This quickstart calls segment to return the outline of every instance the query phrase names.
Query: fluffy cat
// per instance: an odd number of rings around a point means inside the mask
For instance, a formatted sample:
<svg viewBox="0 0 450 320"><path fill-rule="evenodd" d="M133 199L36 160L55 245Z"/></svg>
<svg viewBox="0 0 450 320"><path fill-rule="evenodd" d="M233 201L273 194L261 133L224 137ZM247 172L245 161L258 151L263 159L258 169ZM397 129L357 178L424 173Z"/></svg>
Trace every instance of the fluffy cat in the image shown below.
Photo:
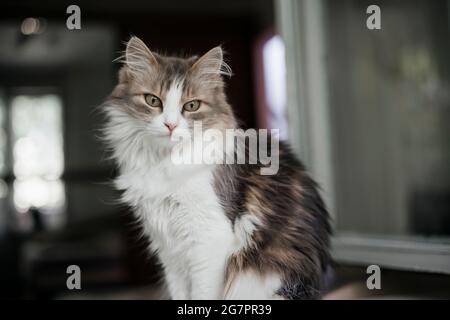
<svg viewBox="0 0 450 320"><path fill-rule="evenodd" d="M230 74L231 70L224 62L221 47L213 48L201 57L181 58L164 56L151 52L139 38L132 37L127 44L117 86L102 107L108 119L103 134L120 171L115 184L122 192L122 201L131 206L151 241L150 249L156 253L162 265L168 290L173 299L311 299L320 297L323 274L329 263L329 237L330 229L327 211L317 191L317 186L285 144L279 143L279 169L276 175L260 175L261 164L176 165L171 160L170 153L175 144L169 138L180 129L192 130L194 121L201 121L205 129L212 128L220 130L237 128L237 122L225 96L223 76Z"/></svg>

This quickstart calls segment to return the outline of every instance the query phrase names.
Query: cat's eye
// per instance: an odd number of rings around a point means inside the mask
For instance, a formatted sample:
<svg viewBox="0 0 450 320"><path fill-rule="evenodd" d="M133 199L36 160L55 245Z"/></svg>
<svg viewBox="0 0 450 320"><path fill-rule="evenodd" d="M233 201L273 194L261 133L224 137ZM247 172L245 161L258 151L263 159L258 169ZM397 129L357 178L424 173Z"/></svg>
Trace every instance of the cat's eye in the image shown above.
<svg viewBox="0 0 450 320"><path fill-rule="evenodd" d="M201 102L198 100L193 100L188 102L183 105L183 109L188 112L193 112L198 110L200 106Z"/></svg>
<svg viewBox="0 0 450 320"><path fill-rule="evenodd" d="M162 103L160 99L156 96L151 94L146 94L144 97L146 102L149 106L157 108L161 108L162 107Z"/></svg>

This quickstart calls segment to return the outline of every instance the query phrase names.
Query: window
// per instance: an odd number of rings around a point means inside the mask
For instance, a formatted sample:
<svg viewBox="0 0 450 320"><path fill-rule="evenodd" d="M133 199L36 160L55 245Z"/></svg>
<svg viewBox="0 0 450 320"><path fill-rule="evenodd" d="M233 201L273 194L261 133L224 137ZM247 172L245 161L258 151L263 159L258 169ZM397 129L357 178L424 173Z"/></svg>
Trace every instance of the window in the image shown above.
<svg viewBox="0 0 450 320"><path fill-rule="evenodd" d="M6 211L7 204L8 186L4 179L4 176L6 172L7 141L6 130L5 132L6 114L6 108L4 96L0 90L0 235L6 227L7 215L7 209Z"/></svg>
<svg viewBox="0 0 450 320"><path fill-rule="evenodd" d="M272 35L263 45L262 50L263 72L265 100L268 109L267 126L270 129L274 128L279 130L280 138L282 140L287 140L287 124L285 111L286 107L286 93L285 72L286 70L284 56L284 45L280 35Z"/></svg>
<svg viewBox="0 0 450 320"><path fill-rule="evenodd" d="M367 3L355 0L337 1L281 1L277 3L281 17L279 21L286 48L289 126L289 136L294 146L323 188L323 195L332 212L335 229L334 253L338 260L353 263L373 263L398 268L433 271L450 273L450 116L450 45L448 35L448 1L378 1L382 14L382 31L369 30L365 25Z"/></svg>
<svg viewBox="0 0 450 320"><path fill-rule="evenodd" d="M1 93L0 96L0 177L4 175L6 170L7 141L7 136L5 131L6 115L6 109L4 97ZM2 194L0 189L0 198Z"/></svg>
<svg viewBox="0 0 450 320"><path fill-rule="evenodd" d="M65 203L65 188L61 178L64 166L63 143L62 102L60 97L55 94L26 94L21 89L20 94L10 96L9 106L1 108L0 119L4 122L9 118L8 133L3 130L4 144L0 139L0 165L4 172L3 174L11 177L12 191L12 199L17 216L19 228L28 229L32 220L37 218L48 227L54 227L63 223ZM11 159L11 172L6 172L7 159ZM6 144L6 135L9 135L10 147ZM38 212L39 218L30 216L30 213L36 214Z"/></svg>

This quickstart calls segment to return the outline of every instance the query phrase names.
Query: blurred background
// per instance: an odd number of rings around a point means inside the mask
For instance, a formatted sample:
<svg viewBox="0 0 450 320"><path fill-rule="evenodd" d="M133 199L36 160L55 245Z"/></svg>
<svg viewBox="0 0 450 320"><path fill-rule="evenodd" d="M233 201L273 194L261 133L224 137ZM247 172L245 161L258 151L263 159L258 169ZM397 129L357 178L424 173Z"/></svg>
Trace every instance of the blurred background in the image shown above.
<svg viewBox="0 0 450 320"><path fill-rule="evenodd" d="M400 0L232 0L216 2L204 0L104 1L16 1L0 4L0 298L61 299L163 298L158 286L159 268L146 251L147 241L138 237L140 231L128 208L117 205L118 196L109 183L116 173L113 164L105 159L104 149L97 137L103 119L95 109L111 91L117 80L118 64L113 62L131 35L140 36L152 50L166 54L181 55L200 54L219 44L223 46L234 75L227 83L227 95L244 128L279 128L281 138L289 141L319 183L334 221L333 254L336 265L327 290L326 298L450 298L450 0ZM382 290L368 290L366 267L373 263L382 268ZM82 290L68 290L66 267L77 264L82 270ZM69 30L66 26L67 6L77 4L81 10L81 30ZM381 30L368 30L366 8L372 4L381 7Z"/></svg>

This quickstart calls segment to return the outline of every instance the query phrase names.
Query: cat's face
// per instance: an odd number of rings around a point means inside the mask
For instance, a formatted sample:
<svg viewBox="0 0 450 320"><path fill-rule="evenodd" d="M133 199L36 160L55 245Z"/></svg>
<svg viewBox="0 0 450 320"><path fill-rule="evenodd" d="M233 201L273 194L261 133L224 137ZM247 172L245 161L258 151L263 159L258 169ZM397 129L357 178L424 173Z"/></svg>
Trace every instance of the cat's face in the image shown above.
<svg viewBox="0 0 450 320"><path fill-rule="evenodd" d="M116 101L116 105L139 123L141 129L161 143L170 144L171 137L175 135L182 129L193 130L194 121L201 121L204 130L212 128L223 129L235 127L235 120L231 109L226 100L222 75L231 73L229 67L223 62L222 51L220 47L215 47L201 57L182 58L166 57L151 52L139 38L132 37L128 43L124 58L124 65L120 71L119 78L119 83L114 90L112 96Z"/></svg>

